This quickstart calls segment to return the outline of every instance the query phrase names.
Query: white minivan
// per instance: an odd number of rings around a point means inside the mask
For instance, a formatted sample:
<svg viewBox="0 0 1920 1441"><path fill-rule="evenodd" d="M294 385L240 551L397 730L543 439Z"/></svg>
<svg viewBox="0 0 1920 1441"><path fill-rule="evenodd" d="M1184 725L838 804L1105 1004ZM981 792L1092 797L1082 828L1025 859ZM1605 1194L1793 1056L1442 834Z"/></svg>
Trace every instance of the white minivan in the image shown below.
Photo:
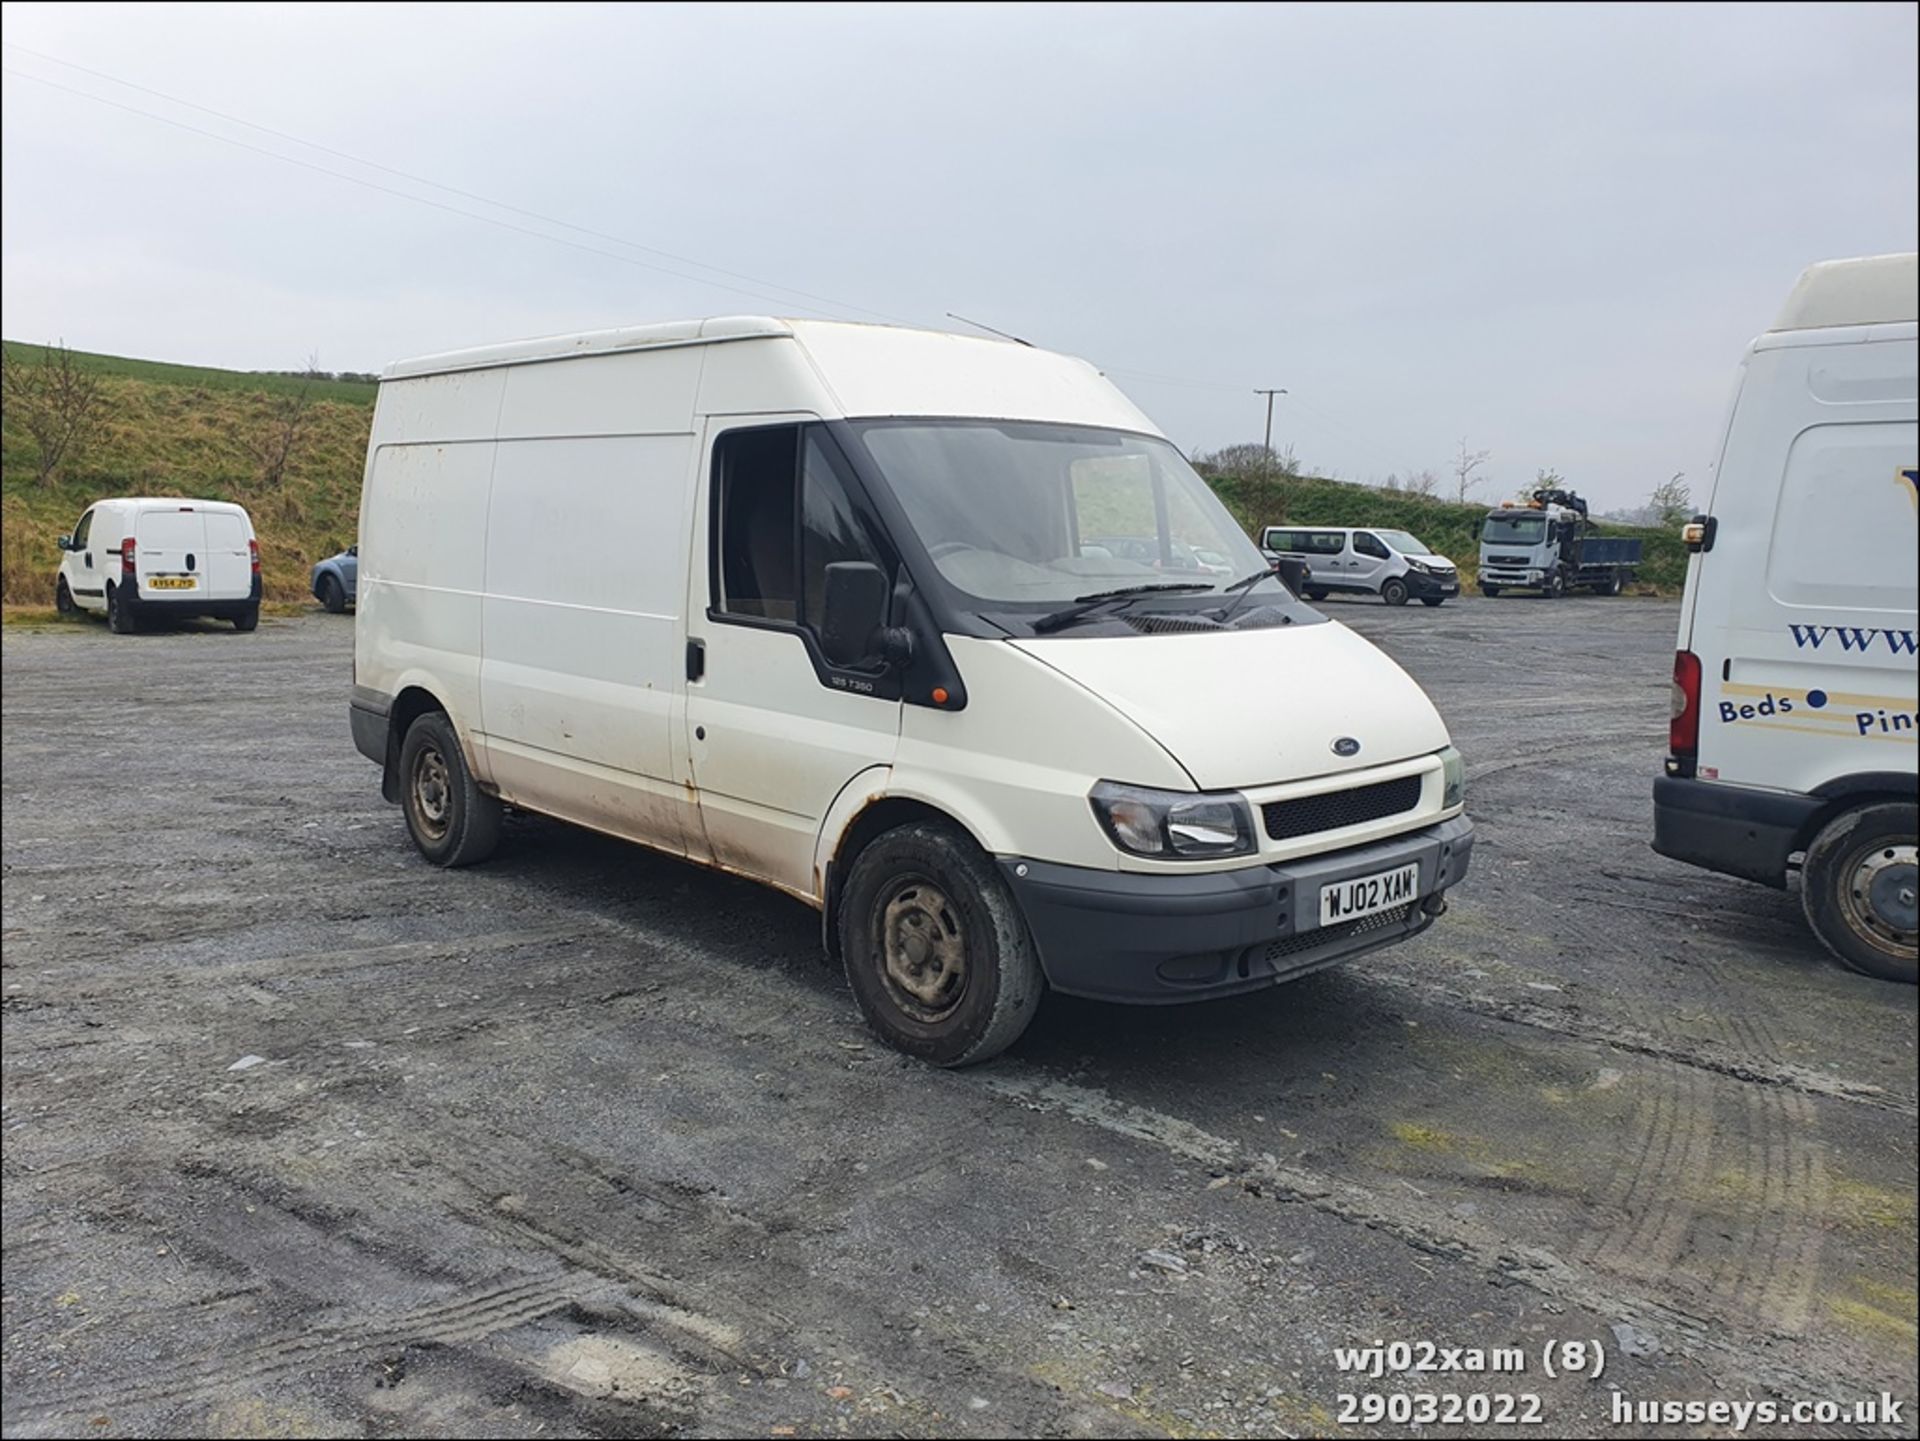
<svg viewBox="0 0 1920 1441"><path fill-rule="evenodd" d="M378 393L361 509L352 731L426 858L443 866L479 861L497 842L505 802L776 886L822 911L824 940L874 1029L900 1050L948 1066L986 1059L1020 1035L1045 989L1143 1004L1248 992L1413 935L1430 925L1470 861L1461 761L1426 693L1385 654L1296 599L1177 450L1088 363L1021 345L910 329L732 317L510 344L393 365ZM1204 551L1220 555L1228 575L1176 563Z"/></svg>
<svg viewBox="0 0 1920 1441"><path fill-rule="evenodd" d="M240 631L255 630L262 596L258 544L248 512L238 504L176 496L103 499L86 508L71 534L59 538L63 555L56 581L56 605L61 612L87 611L105 614L114 633L129 633L146 620L199 617L229 620Z"/></svg>
<svg viewBox="0 0 1920 1441"><path fill-rule="evenodd" d="M1913 983L1916 973L1916 610L1920 592L1916 523L1920 477L1920 338L1915 254L1822 263L1804 272L1772 329L1752 342L1741 368L1707 511L1686 528L1689 562L1674 671L1674 706L1666 774L1655 782L1655 849L1670 857L1781 888L1797 866L1804 910L1814 932L1844 963L1870 974Z"/></svg>
<svg viewBox="0 0 1920 1441"><path fill-rule="evenodd" d="M1312 574L1303 591L1315 602L1334 592L1377 594L1389 605L1402 606L1415 597L1431 608L1460 593L1457 567L1410 534L1396 529L1304 526L1268 526L1263 533L1262 547L1278 558L1302 560L1309 566Z"/></svg>

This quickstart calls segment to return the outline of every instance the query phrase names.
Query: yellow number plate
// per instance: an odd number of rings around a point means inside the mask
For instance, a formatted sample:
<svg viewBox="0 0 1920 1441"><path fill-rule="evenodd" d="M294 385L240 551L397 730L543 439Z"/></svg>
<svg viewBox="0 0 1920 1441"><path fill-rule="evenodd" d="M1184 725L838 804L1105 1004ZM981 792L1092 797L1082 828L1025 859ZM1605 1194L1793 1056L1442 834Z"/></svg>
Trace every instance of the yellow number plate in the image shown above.
<svg viewBox="0 0 1920 1441"><path fill-rule="evenodd" d="M157 576L148 578L147 584L150 589L171 589L180 590L196 588L197 580L191 576Z"/></svg>

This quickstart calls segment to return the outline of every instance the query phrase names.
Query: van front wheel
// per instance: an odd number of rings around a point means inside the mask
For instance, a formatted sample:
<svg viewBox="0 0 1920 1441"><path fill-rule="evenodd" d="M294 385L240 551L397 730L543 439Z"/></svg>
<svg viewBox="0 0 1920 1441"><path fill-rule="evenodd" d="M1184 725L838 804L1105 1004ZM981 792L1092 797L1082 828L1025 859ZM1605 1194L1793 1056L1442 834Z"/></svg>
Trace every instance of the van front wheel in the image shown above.
<svg viewBox="0 0 1920 1441"><path fill-rule="evenodd" d="M482 861L498 846L503 808L498 798L482 792L472 778L452 724L444 713L430 712L419 716L408 729L401 748L402 804L411 838L423 856L435 866L458 867Z"/></svg>
<svg viewBox="0 0 1920 1441"><path fill-rule="evenodd" d="M1405 580L1395 577L1387 580L1382 586L1381 595L1386 604L1393 606L1405 606L1410 596L1410 590Z"/></svg>
<svg viewBox="0 0 1920 1441"><path fill-rule="evenodd" d="M943 825L916 823L882 834L857 855L840 905L841 947L850 988L868 1024L895 1049L942 1067L960 1067L988 1060L1014 1042L1029 1024L1045 987L1037 951L1014 899L989 859L971 839Z"/></svg>
<svg viewBox="0 0 1920 1441"><path fill-rule="evenodd" d="M1920 931L1916 924L1917 849L1915 804L1885 801L1851 810L1828 822L1808 847L1802 873L1802 904L1810 926L1822 942L1848 967L1883 979L1915 983L1920 964L1915 958Z"/></svg>

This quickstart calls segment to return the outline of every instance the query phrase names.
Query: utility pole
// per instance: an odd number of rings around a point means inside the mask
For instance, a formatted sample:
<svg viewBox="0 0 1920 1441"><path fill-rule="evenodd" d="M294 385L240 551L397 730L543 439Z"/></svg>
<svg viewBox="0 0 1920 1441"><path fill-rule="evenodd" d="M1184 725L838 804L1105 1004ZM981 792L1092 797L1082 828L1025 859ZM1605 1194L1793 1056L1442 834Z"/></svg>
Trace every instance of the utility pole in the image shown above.
<svg viewBox="0 0 1920 1441"><path fill-rule="evenodd" d="M1277 395L1289 393L1285 388L1255 389L1254 394L1266 396L1266 418L1262 456L1262 495L1263 509L1270 505L1272 461L1271 435L1274 399ZM1256 524L1265 525L1270 518L1264 514L1256 518Z"/></svg>

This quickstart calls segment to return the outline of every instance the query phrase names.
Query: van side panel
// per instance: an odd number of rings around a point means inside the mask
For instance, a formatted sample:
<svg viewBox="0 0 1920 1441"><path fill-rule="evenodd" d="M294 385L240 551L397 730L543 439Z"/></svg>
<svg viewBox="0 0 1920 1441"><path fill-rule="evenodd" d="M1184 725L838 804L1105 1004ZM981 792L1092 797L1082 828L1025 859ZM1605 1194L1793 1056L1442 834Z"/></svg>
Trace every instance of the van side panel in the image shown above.
<svg viewBox="0 0 1920 1441"><path fill-rule="evenodd" d="M684 653L686 477L693 450L691 435L502 441L497 450L488 534L481 725L501 793L540 809L684 854L692 848L686 827L699 828L677 770L673 725L680 714Z"/></svg>
<svg viewBox="0 0 1920 1441"><path fill-rule="evenodd" d="M543 811L685 855L705 853L677 730L683 710L688 483L695 445L691 427L702 352L693 347L525 364L505 369L487 534L480 722L495 781L502 794Z"/></svg>
<svg viewBox="0 0 1920 1441"><path fill-rule="evenodd" d="M411 686L421 686L438 698L464 736L478 723L485 532L493 447L483 442L380 445L373 452L363 496L360 524L361 569L356 634L356 684L391 697ZM487 778L486 758L469 747L469 758L481 779Z"/></svg>

